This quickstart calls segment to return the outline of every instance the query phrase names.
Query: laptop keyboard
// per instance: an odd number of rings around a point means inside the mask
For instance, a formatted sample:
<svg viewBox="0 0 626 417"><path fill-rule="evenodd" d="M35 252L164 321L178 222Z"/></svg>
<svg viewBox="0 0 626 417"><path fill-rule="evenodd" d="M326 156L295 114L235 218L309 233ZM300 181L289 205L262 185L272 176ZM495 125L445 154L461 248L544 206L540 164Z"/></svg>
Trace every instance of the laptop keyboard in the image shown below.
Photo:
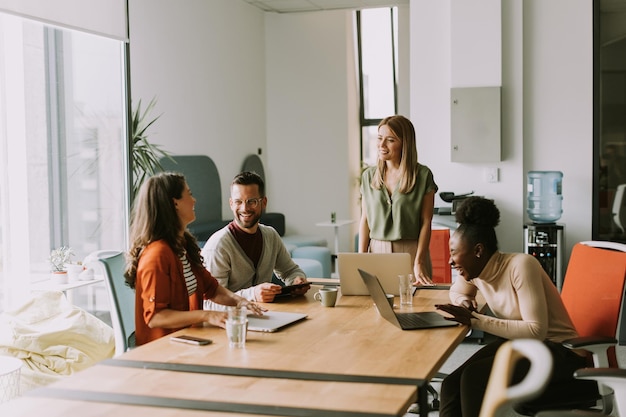
<svg viewBox="0 0 626 417"><path fill-rule="evenodd" d="M430 322L419 315L414 313L407 313L401 314L396 314L396 315L400 323L403 328L412 327L418 327L423 326L428 324Z"/></svg>

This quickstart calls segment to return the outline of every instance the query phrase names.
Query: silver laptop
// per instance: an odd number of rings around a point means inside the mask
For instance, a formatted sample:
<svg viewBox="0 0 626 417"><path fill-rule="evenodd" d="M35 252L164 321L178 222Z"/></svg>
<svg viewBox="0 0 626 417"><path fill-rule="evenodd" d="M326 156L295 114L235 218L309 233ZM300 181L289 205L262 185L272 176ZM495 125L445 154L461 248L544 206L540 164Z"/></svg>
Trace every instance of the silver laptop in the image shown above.
<svg viewBox="0 0 626 417"><path fill-rule="evenodd" d="M366 270L378 277L385 292L390 294L399 295L399 285L398 274L406 275L414 272L411 263L411 259L409 253L338 253L337 257L339 278L342 295L369 295L369 292L359 274L358 269Z"/></svg>
<svg viewBox="0 0 626 417"><path fill-rule="evenodd" d="M445 327L458 326L457 322L447 320L441 315L436 312L422 312L396 313L388 302L384 291L377 277L369 273L359 269L360 276L367 287L379 313L386 320L403 330L412 330Z"/></svg>
<svg viewBox="0 0 626 417"><path fill-rule="evenodd" d="M275 311L267 311L262 316L252 315L248 315L248 331L269 332L275 332L282 328L291 324L302 320L306 318L308 314L300 313L285 312Z"/></svg>

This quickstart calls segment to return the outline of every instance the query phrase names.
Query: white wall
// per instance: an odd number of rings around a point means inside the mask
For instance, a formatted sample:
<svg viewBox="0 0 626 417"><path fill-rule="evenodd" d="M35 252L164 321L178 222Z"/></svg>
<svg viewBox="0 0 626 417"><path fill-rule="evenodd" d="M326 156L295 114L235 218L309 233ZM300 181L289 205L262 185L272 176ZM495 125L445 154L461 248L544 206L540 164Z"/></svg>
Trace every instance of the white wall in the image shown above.
<svg viewBox="0 0 626 417"><path fill-rule="evenodd" d="M560 222L564 224L567 254L575 241L591 239L592 123L592 50L591 3L585 0L548 0L502 1L502 161L491 164L450 163L449 92L451 85L451 19L454 2L468 0L448 0L444 1L412 0L411 5L411 116L417 127L420 159L432 169L441 190L464 192L473 190L479 195L494 198L502 213L502 218L498 233L501 249L507 251L521 251L523 247L523 224L527 219L525 208L526 192L525 177L528 170L563 170L564 212ZM486 183L483 179L484 166L494 166L500 169L500 183Z"/></svg>
<svg viewBox="0 0 626 417"><path fill-rule="evenodd" d="M264 27L264 12L241 1L225 0L187 0L183 2L170 0L129 0L131 91L134 103L140 98L144 106L156 95L158 102L154 114L163 114L149 131L151 140L175 154L203 154L212 157L218 169L222 185L223 214L225 219L233 218L228 206L229 183L241 169L245 156L262 148L262 160L266 153L266 95ZM193 190L196 196L201 196L200 190Z"/></svg>
<svg viewBox="0 0 626 417"><path fill-rule="evenodd" d="M352 156L358 149L356 82L350 75L353 67L351 13L341 11L291 14L266 14L240 0L189 0L183 3L170 0L130 0L130 36L133 97L146 101L157 95L162 116L150 137L176 153L204 153L214 158L223 181L224 218L232 217L225 203L230 180L239 170L244 157L262 147L268 180L269 210L284 212L291 232L324 235L331 241L331 232L314 226L315 222L328 220L331 211L336 211L339 218L355 218L353 189L356 173ZM400 42L401 49L410 49L410 77L400 76L401 90L410 92L410 103L401 98L402 108L408 110L417 130L419 159L432 169L441 191L474 192L495 199L503 215L498 231L502 251L522 251L526 193L525 178L527 170L552 169L563 171L565 241L569 249L575 242L591 238L592 126L592 55L591 6L588 0L523 0L501 2L502 28L502 161L491 164L450 163L449 92L451 85L451 2L469 0L410 1L410 44ZM485 183L482 177L485 166L500 168L500 183ZM342 251L352 247L350 234L342 233Z"/></svg>
<svg viewBox="0 0 626 417"><path fill-rule="evenodd" d="M131 85L134 99L142 98L145 104L154 94L159 98L158 111L164 113L151 131L150 138L175 154L207 154L214 160L221 176L224 219L232 217L227 205L229 181L240 169L245 156L261 147L267 180L268 210L285 213L288 233L323 235L332 244L332 229L316 227L314 223L330 220L330 212L336 212L339 219L358 219L359 132L358 125L358 93L354 67L353 14L347 11L316 12L282 15L265 13L241 1L225 0L176 2L171 0L130 0ZM351 231L348 227L341 230L341 250L352 250L356 223Z"/></svg>
<svg viewBox="0 0 626 417"><path fill-rule="evenodd" d="M566 245L570 247L578 241L591 239L593 160L593 139L592 2L585 0L525 0L524 8L524 172L532 170L558 170L563 172L563 217L558 221L564 224Z"/></svg>
<svg viewBox="0 0 626 417"><path fill-rule="evenodd" d="M352 14L344 11L289 14L266 14L267 101L268 149L266 172L270 186L268 210L285 213L288 234L292 233L325 236L332 248L333 229L316 227L314 223L330 221L331 212L336 212L338 220L353 218L353 210L358 198L351 194L355 189L359 161L358 148L354 147L351 155L351 144L358 146L358 113L353 52ZM340 250L348 250L351 232L347 226L341 230Z"/></svg>

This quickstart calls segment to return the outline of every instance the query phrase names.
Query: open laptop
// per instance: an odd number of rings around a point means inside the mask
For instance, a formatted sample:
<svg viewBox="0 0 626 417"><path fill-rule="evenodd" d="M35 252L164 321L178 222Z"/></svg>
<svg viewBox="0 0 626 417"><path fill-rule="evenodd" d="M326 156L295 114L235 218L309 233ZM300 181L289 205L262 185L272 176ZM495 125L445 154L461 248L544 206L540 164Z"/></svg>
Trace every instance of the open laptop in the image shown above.
<svg viewBox="0 0 626 417"><path fill-rule="evenodd" d="M400 313L395 313L392 306L387 301L384 290L376 276L359 269L359 273L363 281L367 287L381 316L388 321L403 330L411 330L457 326L457 322L447 320L441 315L436 312L422 312Z"/></svg>
<svg viewBox="0 0 626 417"><path fill-rule="evenodd" d="M275 332L282 328L291 324L302 320L306 318L308 314L300 313L285 312L275 311L267 311L262 316L252 315L248 315L248 331L269 332Z"/></svg>
<svg viewBox="0 0 626 417"><path fill-rule="evenodd" d="M338 271L342 296L349 295L368 295L370 294L359 274L358 269L369 271L378 277L385 292L399 296L399 284L398 275L406 275L413 272L410 255L407 253L337 253Z"/></svg>

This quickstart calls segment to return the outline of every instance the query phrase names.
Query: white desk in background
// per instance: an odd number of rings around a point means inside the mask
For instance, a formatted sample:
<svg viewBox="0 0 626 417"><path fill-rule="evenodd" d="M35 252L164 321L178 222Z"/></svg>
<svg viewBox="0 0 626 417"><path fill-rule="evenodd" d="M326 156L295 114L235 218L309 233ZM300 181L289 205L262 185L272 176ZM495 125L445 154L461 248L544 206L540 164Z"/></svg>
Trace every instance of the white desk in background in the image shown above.
<svg viewBox="0 0 626 417"><path fill-rule="evenodd" d="M451 233L455 231L458 226L456 222L455 216L453 215L434 214L432 221L433 226L437 226L446 227L450 229Z"/></svg>
<svg viewBox="0 0 626 417"><path fill-rule="evenodd" d="M91 280L77 280L62 284L56 283L49 279L45 279L31 283L30 287L31 291L60 291L65 294L69 302L73 304L73 290L82 287L92 286L104 282L103 277L97 275ZM91 287L89 288L88 303L87 309L90 311L94 310L95 304L95 296Z"/></svg>
<svg viewBox="0 0 626 417"><path fill-rule="evenodd" d="M334 222L328 221L324 222L316 223L316 226L321 227L334 227L334 256L339 252L339 228L343 226L355 223L355 220L337 220Z"/></svg>

